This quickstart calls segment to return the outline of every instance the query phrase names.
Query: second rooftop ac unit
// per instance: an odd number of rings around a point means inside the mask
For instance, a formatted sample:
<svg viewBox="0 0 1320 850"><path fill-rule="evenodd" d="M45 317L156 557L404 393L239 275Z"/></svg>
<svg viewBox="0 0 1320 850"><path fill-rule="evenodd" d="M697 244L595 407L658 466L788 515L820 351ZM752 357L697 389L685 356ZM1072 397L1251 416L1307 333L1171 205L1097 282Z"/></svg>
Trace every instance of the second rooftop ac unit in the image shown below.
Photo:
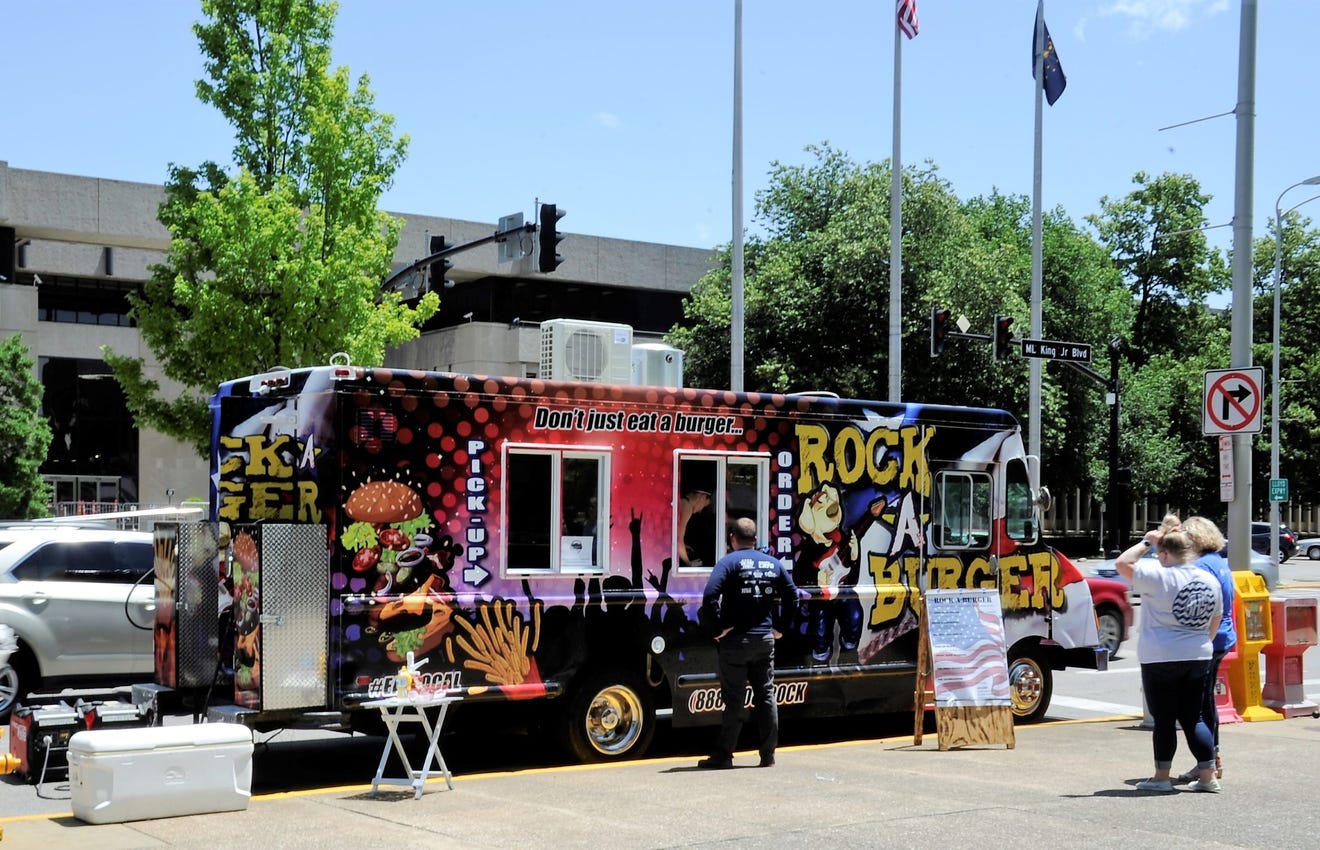
<svg viewBox="0 0 1320 850"><path fill-rule="evenodd" d="M628 384L631 374L632 329L630 325L567 319L556 319L541 322L541 352L540 377L551 380L565 380L596 383Z"/></svg>

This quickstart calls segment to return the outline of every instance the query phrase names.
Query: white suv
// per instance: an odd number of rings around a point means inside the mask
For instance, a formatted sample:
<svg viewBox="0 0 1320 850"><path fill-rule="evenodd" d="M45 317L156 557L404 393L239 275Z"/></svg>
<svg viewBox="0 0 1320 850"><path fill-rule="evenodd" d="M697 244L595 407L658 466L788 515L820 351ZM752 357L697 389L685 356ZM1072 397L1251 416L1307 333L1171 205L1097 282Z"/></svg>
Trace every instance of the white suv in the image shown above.
<svg viewBox="0 0 1320 850"><path fill-rule="evenodd" d="M0 623L11 627L17 638L17 648L0 671L0 722L31 692L56 686L83 687L150 680L153 669L153 626L155 611L152 534L146 533L49 525L0 528Z"/></svg>

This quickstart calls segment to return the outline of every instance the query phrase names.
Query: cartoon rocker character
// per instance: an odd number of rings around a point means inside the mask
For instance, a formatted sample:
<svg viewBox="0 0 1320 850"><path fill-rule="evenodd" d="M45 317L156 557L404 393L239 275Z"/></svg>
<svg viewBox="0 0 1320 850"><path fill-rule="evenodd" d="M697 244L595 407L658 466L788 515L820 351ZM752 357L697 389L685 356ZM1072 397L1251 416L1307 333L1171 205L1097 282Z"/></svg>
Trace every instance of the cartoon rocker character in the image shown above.
<svg viewBox="0 0 1320 850"><path fill-rule="evenodd" d="M844 512L838 489L827 483L819 486L802 505L797 523L805 536L798 560L798 582L808 584L814 581L820 588L820 598L807 603L808 637L814 662L827 663L832 655L835 629L837 624L841 662L855 662L862 629L862 608L855 589L859 573L859 542L855 533L842 527Z"/></svg>

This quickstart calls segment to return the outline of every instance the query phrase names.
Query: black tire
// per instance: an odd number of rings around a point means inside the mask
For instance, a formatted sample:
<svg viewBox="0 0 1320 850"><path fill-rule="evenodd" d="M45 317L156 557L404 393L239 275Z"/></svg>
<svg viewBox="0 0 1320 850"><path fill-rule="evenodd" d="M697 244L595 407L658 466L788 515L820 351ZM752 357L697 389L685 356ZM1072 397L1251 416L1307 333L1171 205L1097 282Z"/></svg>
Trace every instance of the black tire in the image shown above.
<svg viewBox="0 0 1320 850"><path fill-rule="evenodd" d="M1308 548L1307 553L1308 558L1312 560L1320 560L1320 545L1315 545Z"/></svg>
<svg viewBox="0 0 1320 850"><path fill-rule="evenodd" d="M1122 641L1124 622L1121 612L1111 606L1106 605L1096 609L1096 616L1099 645L1107 649L1111 658L1116 658Z"/></svg>
<svg viewBox="0 0 1320 850"><path fill-rule="evenodd" d="M22 645L11 655L7 664L0 667L0 723L7 723L15 706L22 703L37 685L37 677L35 660L27 648Z"/></svg>
<svg viewBox="0 0 1320 850"><path fill-rule="evenodd" d="M1035 723L1043 720L1052 696L1052 670L1035 647L1011 655L1008 662L1009 686L1014 721L1018 723Z"/></svg>
<svg viewBox="0 0 1320 850"><path fill-rule="evenodd" d="M654 735L656 722L652 696L639 677L617 668L587 674L566 698L562 719L568 755L581 762L606 762L638 757L648 749Z"/></svg>

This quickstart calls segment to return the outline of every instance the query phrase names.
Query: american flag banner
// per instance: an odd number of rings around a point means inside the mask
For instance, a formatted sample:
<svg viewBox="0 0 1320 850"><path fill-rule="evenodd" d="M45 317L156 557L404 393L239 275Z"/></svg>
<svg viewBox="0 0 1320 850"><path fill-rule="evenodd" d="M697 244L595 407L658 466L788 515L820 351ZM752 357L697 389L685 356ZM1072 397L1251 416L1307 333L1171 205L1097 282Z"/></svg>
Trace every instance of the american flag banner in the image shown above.
<svg viewBox="0 0 1320 850"><path fill-rule="evenodd" d="M926 594L927 626L933 662L934 700L937 707L1011 706L1004 631L999 593L982 590L933 590Z"/></svg>
<svg viewBox="0 0 1320 850"><path fill-rule="evenodd" d="M916 5L916 0L897 0L896 8L897 14L897 25L909 39L913 38L918 34L919 28Z"/></svg>

